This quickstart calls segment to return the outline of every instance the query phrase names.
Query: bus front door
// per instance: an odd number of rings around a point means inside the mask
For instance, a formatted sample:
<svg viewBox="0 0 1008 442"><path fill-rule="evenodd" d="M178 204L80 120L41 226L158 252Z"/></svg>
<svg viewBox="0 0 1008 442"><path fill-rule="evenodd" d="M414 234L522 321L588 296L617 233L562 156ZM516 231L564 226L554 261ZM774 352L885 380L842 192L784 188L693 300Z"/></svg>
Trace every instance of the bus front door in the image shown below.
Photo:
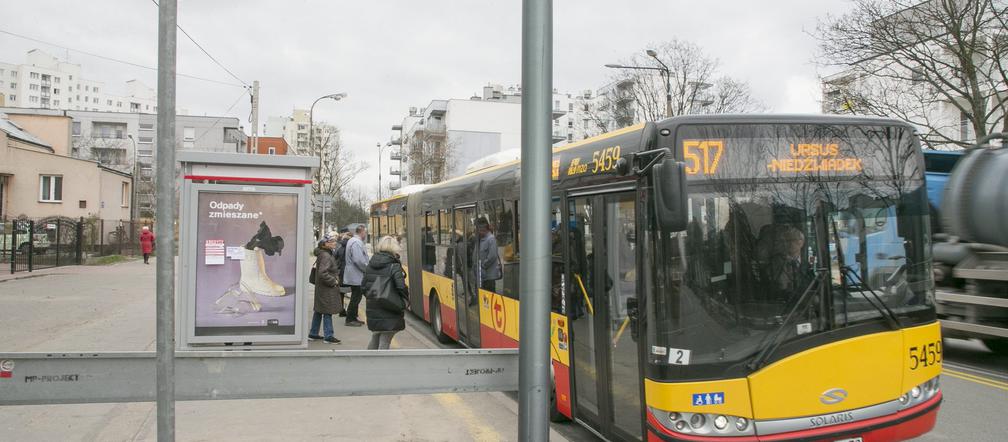
<svg viewBox="0 0 1008 442"><path fill-rule="evenodd" d="M632 331L631 319L637 304L637 272L634 192L572 197L568 201L568 265L570 281L568 319L571 325L572 372L575 417L610 440L638 440L642 438L643 423L640 391L642 376L639 366L638 339Z"/></svg>

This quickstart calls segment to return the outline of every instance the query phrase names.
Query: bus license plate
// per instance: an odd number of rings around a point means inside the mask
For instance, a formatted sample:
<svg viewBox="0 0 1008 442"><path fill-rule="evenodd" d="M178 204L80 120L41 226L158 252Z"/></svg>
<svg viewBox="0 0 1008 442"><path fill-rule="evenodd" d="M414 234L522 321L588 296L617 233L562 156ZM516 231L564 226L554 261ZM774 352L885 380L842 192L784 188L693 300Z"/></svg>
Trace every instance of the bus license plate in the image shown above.
<svg viewBox="0 0 1008 442"><path fill-rule="evenodd" d="M854 438L841 439L833 442L863 442L863 438L861 437L856 437Z"/></svg>

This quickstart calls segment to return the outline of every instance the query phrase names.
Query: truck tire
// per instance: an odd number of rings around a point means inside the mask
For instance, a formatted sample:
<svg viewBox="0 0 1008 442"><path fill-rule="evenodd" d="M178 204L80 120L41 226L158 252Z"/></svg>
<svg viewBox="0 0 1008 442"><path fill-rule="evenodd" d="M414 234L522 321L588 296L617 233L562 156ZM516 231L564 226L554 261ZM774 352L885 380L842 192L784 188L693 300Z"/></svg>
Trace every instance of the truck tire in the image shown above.
<svg viewBox="0 0 1008 442"><path fill-rule="evenodd" d="M1008 339L998 338L989 338L982 340L986 347L996 354L1004 355L1008 355Z"/></svg>

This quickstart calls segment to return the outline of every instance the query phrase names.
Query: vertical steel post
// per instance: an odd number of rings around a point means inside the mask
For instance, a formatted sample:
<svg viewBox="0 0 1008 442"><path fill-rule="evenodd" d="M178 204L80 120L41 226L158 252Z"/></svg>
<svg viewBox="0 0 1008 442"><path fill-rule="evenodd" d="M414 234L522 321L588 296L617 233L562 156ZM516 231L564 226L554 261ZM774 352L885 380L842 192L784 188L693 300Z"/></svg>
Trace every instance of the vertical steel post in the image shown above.
<svg viewBox="0 0 1008 442"><path fill-rule="evenodd" d="M156 380L157 438L159 442L174 441L175 432L174 349L174 292L175 252L174 224L176 220L175 198L176 88L177 0L161 0L159 6L158 32L157 151L157 172L156 217L159 223L155 232L157 246L156 257Z"/></svg>
<svg viewBox="0 0 1008 442"><path fill-rule="evenodd" d="M519 396L519 441L546 441L549 437L548 409L552 387L550 378L549 329L551 260L550 239L551 166L552 28L552 0L522 0L522 27L521 190L522 258L520 262L520 292L523 300L520 305Z"/></svg>

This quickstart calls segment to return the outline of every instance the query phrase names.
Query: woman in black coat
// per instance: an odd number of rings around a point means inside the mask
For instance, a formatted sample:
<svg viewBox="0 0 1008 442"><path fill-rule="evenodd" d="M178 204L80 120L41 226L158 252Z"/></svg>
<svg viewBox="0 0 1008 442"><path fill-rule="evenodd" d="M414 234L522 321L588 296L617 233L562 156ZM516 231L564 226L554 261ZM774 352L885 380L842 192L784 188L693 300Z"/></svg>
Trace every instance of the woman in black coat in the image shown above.
<svg viewBox="0 0 1008 442"><path fill-rule="evenodd" d="M370 293L372 288L379 276L384 276L392 280L391 288L394 292L403 298L403 306L408 303L408 291L405 279L405 274L399 258L400 247L397 240L389 235L380 239L376 248L376 252L370 260L368 266L365 270L362 282L363 293ZM369 299L366 305L367 326L373 333L367 349L389 349L392 338L397 332L405 329L404 310L392 310L384 308Z"/></svg>
<svg viewBox="0 0 1008 442"><path fill-rule="evenodd" d="M339 287L339 274L336 260L333 254L333 249L338 245L337 238L325 235L319 244L319 248L315 250L316 260L316 277L314 295L314 310L312 322L308 337L312 340L324 339L325 342L332 344L340 344L340 340L335 338L332 323L332 315L343 312L343 305ZM319 325L323 325L325 336L319 336Z"/></svg>

